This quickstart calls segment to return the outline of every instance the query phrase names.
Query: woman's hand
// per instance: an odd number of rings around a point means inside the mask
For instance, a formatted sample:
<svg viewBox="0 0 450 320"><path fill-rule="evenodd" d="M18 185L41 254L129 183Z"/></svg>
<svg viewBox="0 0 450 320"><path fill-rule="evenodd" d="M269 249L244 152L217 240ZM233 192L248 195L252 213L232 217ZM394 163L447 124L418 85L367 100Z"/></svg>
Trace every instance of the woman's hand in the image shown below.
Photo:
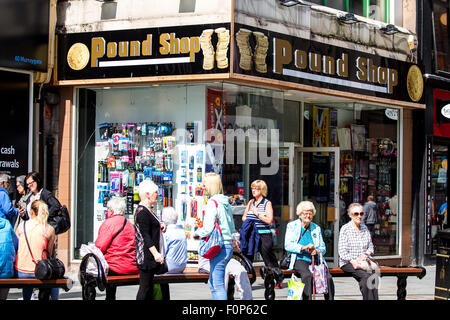
<svg viewBox="0 0 450 320"><path fill-rule="evenodd" d="M313 254L311 253L317 249L315 248L314 244L310 244L312 243L309 244L305 246L302 246L302 250L306 250L307 252Z"/></svg>
<svg viewBox="0 0 450 320"><path fill-rule="evenodd" d="M358 261L354 260L350 260L350 262L355 270L360 269L360 265Z"/></svg>
<svg viewBox="0 0 450 320"><path fill-rule="evenodd" d="M157 252L154 256L154 258L157 263L162 263L160 264L164 263L164 256L162 254L158 253Z"/></svg>
<svg viewBox="0 0 450 320"><path fill-rule="evenodd" d="M162 232L166 232L167 228L167 225L166 224L162 222L160 225L160 228Z"/></svg>

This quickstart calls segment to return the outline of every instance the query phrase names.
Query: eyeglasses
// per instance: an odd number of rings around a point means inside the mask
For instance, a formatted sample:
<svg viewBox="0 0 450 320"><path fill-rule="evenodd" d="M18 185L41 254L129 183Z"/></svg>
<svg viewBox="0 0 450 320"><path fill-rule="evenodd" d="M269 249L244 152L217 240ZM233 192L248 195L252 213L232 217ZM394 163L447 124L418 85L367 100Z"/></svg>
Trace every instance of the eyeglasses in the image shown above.
<svg viewBox="0 0 450 320"><path fill-rule="evenodd" d="M258 188L251 188L252 192L254 190L258 191L262 189Z"/></svg>
<svg viewBox="0 0 450 320"><path fill-rule="evenodd" d="M32 181L28 183L27 184L28 188L29 187L36 181Z"/></svg>
<svg viewBox="0 0 450 320"><path fill-rule="evenodd" d="M302 212L301 214L305 216L309 216L307 215L312 216L313 216L313 213L311 212Z"/></svg>
<svg viewBox="0 0 450 320"><path fill-rule="evenodd" d="M357 215L362 216L364 215L364 212L354 212L353 215L355 216L359 216Z"/></svg>

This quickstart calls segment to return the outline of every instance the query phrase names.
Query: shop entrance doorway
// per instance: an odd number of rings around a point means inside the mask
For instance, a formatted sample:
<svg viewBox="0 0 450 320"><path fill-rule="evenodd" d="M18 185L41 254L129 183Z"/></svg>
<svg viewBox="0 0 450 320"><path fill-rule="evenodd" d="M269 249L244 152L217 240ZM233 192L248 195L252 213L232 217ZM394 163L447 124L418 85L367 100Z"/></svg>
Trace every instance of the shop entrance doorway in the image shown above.
<svg viewBox="0 0 450 320"><path fill-rule="evenodd" d="M338 265L338 245L340 213L339 196L339 165L340 153L338 147L302 147L296 148L295 157L296 168L295 172L295 204L305 200L312 201L316 209L316 214L313 221L321 227L324 241L326 245L326 252L325 257L329 265L334 266Z"/></svg>

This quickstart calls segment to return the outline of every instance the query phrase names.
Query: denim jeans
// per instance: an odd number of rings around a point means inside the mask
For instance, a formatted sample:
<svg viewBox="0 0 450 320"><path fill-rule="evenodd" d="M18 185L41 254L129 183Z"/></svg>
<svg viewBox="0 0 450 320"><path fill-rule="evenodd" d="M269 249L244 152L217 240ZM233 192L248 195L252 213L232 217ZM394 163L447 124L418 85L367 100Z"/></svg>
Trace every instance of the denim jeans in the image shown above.
<svg viewBox="0 0 450 320"><path fill-rule="evenodd" d="M233 254L233 249L232 244L225 244L216 256L210 260L210 275L208 283L209 284L213 300L227 300L227 291L225 287L225 269Z"/></svg>
<svg viewBox="0 0 450 320"><path fill-rule="evenodd" d="M33 288L23 288L23 300L31 300L31 297L33 292ZM50 292L50 296L51 300L58 300L59 298L59 288L52 288ZM34 273L25 273L18 271L17 272L17 277L20 278L35 278L35 277Z"/></svg>

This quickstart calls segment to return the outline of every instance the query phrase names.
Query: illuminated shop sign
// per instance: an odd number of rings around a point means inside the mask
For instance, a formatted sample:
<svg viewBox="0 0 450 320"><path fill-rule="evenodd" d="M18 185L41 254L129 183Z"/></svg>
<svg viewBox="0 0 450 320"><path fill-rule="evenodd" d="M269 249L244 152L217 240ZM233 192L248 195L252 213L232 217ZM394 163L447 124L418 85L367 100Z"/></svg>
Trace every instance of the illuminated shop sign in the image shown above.
<svg viewBox="0 0 450 320"><path fill-rule="evenodd" d="M59 69L58 80L109 78L192 74L229 72L229 48L230 38L229 25L218 24L216 25L209 25L174 27L128 30L87 33L67 34L59 36L59 56L64 58L59 60Z"/></svg>
<svg viewBox="0 0 450 320"><path fill-rule="evenodd" d="M363 94L411 102L421 102L423 89L423 81L421 69L413 64L318 42L255 28L244 25L235 25L236 59L239 63L234 64L234 72L290 82Z"/></svg>

